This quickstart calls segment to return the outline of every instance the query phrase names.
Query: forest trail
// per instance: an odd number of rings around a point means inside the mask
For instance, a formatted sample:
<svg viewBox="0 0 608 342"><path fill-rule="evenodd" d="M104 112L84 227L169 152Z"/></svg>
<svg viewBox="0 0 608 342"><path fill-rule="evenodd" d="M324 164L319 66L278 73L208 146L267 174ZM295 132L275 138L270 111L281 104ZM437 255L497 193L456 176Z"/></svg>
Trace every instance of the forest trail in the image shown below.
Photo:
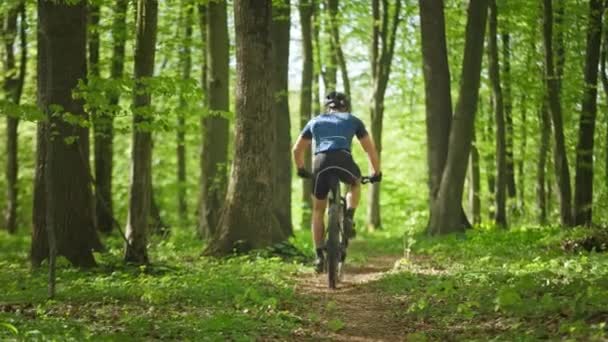
<svg viewBox="0 0 608 342"><path fill-rule="evenodd" d="M404 305L393 298L384 294L381 289L374 287L373 284L391 270L400 255L381 255L368 258L365 263L352 265L347 264L343 279L336 290L327 289L327 274L318 275L309 273L299 276L296 292L308 298L310 311L307 316L314 322L314 326L294 332L296 336L304 340L357 341L365 342L378 341L401 341L407 334L407 326L395 310Z"/></svg>

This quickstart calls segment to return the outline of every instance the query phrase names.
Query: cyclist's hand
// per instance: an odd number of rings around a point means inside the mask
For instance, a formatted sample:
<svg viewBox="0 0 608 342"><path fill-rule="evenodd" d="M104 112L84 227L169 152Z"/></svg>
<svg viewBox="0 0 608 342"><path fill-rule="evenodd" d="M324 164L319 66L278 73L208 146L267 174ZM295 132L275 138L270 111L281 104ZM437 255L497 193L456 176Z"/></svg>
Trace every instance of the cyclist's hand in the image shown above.
<svg viewBox="0 0 608 342"><path fill-rule="evenodd" d="M382 178L382 172L377 172L379 173L375 174L369 178L370 183L374 183L381 182Z"/></svg>
<svg viewBox="0 0 608 342"><path fill-rule="evenodd" d="M298 168L297 173L298 176L302 178L312 178L312 174L309 172L304 168Z"/></svg>

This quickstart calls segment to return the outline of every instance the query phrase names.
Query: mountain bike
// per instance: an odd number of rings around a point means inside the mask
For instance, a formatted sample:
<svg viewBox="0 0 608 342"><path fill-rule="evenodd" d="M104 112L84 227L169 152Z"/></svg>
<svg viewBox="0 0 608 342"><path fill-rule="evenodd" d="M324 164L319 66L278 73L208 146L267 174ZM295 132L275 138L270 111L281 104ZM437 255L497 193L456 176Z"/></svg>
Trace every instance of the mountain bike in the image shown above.
<svg viewBox="0 0 608 342"><path fill-rule="evenodd" d="M335 289L337 285L342 279L345 260L349 241L344 232L344 219L346 211L346 199L342 195L340 189L340 182L337 176L333 176L330 183L331 185L328 197L328 223L326 233L326 240L325 244L326 252L326 267L328 278L328 288ZM361 178L361 184L365 184L374 182L376 178L366 176Z"/></svg>

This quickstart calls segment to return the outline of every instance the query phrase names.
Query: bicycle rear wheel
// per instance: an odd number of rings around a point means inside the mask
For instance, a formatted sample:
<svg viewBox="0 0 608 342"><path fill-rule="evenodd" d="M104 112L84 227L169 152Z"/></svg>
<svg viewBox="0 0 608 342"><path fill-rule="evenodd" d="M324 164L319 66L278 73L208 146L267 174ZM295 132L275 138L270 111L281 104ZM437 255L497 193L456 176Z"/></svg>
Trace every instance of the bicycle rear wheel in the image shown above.
<svg viewBox="0 0 608 342"><path fill-rule="evenodd" d="M328 283L329 288L335 289L339 280L339 276L341 259L340 228L342 210L342 206L340 202L340 197L339 186L337 186L330 199L328 219L328 231L326 244L327 254L327 261Z"/></svg>

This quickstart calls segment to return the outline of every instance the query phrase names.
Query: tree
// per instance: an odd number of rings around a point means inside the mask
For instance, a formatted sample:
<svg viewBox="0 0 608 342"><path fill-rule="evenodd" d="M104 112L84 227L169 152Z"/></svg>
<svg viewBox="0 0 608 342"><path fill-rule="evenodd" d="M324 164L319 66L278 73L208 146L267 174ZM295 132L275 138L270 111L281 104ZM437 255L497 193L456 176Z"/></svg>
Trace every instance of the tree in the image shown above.
<svg viewBox="0 0 608 342"><path fill-rule="evenodd" d="M330 44L332 53L335 53L335 58L332 57L332 61L335 60L339 66L344 92L349 98L351 94L350 81L348 74L348 70L340 39L340 32L339 30L340 24L338 16L339 10L339 0L327 0L327 4L329 15L329 22Z"/></svg>
<svg viewBox="0 0 608 342"><path fill-rule="evenodd" d="M291 187L292 179L291 164L290 120L288 96L290 25L290 5L289 0L284 0L280 2L274 2L271 35L274 61L276 66L272 81L274 102L273 111L276 115L276 123L275 128L276 139L274 155L274 173L275 181L274 202L275 214L279 222L280 228L288 235L293 235L293 230L291 212Z"/></svg>
<svg viewBox="0 0 608 342"><path fill-rule="evenodd" d="M275 140L275 115L272 110L274 101L272 89L266 85L272 83L272 76L268 67L274 65L271 44L271 25L272 17L271 0L235 0L234 7L236 42L237 82L236 87L236 111L234 157L227 196L221 214L216 235L210 242L206 250L206 254L219 255L265 247L284 240L286 236L279 226L272 206L268 204L274 201L273 155Z"/></svg>
<svg viewBox="0 0 608 342"><path fill-rule="evenodd" d="M332 33L333 24L335 21L339 5L339 0L325 0L324 7L326 11L323 24L324 32L327 39L327 48L325 52L327 53L324 60L325 64L325 68L322 74L326 91L330 91L336 89L337 83L338 57L338 47Z"/></svg>
<svg viewBox="0 0 608 342"><path fill-rule="evenodd" d="M513 111L512 89L511 80L511 55L510 34L505 27L501 36L502 40L502 69L500 77L502 81L502 87L504 110L505 136L505 152L506 156L505 161L506 169L505 173L507 194L509 198L513 199L517 196L515 177L515 168L513 135L514 131L512 110Z"/></svg>
<svg viewBox="0 0 608 342"><path fill-rule="evenodd" d="M26 12L25 3L21 2L9 10L0 29L0 35L2 38L4 50L4 56L3 71L4 75L3 86L7 102L17 106L20 102L25 80L27 61ZM18 187L17 183L18 179L18 135L19 115L8 115L6 119L6 154L7 158L6 167L7 193L6 201L6 209L4 216L6 227L9 233L16 233L17 227ZM15 42L19 33L20 42L20 59L19 64L17 67L15 52Z"/></svg>
<svg viewBox="0 0 608 342"><path fill-rule="evenodd" d="M465 227L462 223L462 197L467 164L461 162L468 158L473 135L475 114L478 100L482 55L488 5L487 0L471 0L468 7L467 16L467 24L465 34L465 46L459 97L450 129L447 157L436 197L432 199L431 210L428 232L432 234L442 234L463 231ZM442 1L437 1L430 7L441 6L438 10L436 7L433 11L442 11ZM421 5L421 19L425 8ZM422 26L424 31L429 26ZM428 78L425 71L425 80Z"/></svg>
<svg viewBox="0 0 608 342"><path fill-rule="evenodd" d="M600 58L600 77L606 99L608 99L608 75L606 69L606 65L608 53L608 20L604 19L604 31L601 51ZM606 120L606 134L604 150L605 151L604 158L605 158L604 163L605 180L608 180L608 120ZM605 187L608 191L608 181L605 181ZM608 3L604 6L608 9Z"/></svg>
<svg viewBox="0 0 608 342"><path fill-rule="evenodd" d="M477 147L477 142L476 138L475 131L473 131L472 143L471 148L469 164L470 162L470 195L469 200L471 207L471 211L473 218L473 223L477 225L481 223L481 208L480 191L481 187L480 182L480 165L479 167L480 158L479 151Z"/></svg>
<svg viewBox="0 0 608 342"><path fill-rule="evenodd" d="M382 144L382 133L385 95L390 75L392 61L394 53L397 29L401 20L400 15L402 5L401 0L396 0L394 6L392 19L389 24L389 14L390 10L388 0L382 0L381 13L380 29L374 27L379 24L375 19L378 12L378 0L372 0L372 11L374 14L374 22L372 50L372 72L373 96L370 110L371 114L371 129L372 137L378 153L379 159L381 158ZM380 202L380 183L373 183L369 195L369 203L367 219L369 228L373 230L381 227Z"/></svg>
<svg viewBox="0 0 608 342"><path fill-rule="evenodd" d="M554 63L553 48L553 9L551 0L544 0L543 15L543 40L545 52L545 79L548 95L548 108L553 124L555 144L554 153L554 160L555 172L559 191L561 224L565 226L571 225L571 189L567 155L566 151L563 125L562 112L559 90L560 86L559 77ZM564 65L560 62L557 69L558 71L560 65Z"/></svg>
<svg viewBox="0 0 608 342"><path fill-rule="evenodd" d="M573 218L576 225L590 226L592 221L593 180L594 176L593 170L594 160L594 142L597 107L597 91L598 69L602 31L602 14L604 9L603 0L589 0L589 21L587 29L586 55L585 59L584 78L585 83L579 127L579 133L576 158L575 193Z"/></svg>
<svg viewBox="0 0 608 342"><path fill-rule="evenodd" d="M443 8L443 1L439 0L423 1L419 1L420 11L421 31L422 53L424 66L426 122L427 138L427 161L429 173L429 207L439 191L441 177L447 156L450 127L452 116L452 103L450 85L450 74L447 51L447 46L445 32L445 20ZM376 72L374 67L371 72ZM378 49L372 49L373 53Z"/></svg>
<svg viewBox="0 0 608 342"><path fill-rule="evenodd" d="M548 100L545 95L543 98L543 103L539 111L539 119L540 125L539 130L541 135L540 140L537 164L536 192L538 215L538 222L542 225L546 224L547 220L547 212L546 169L548 153L550 143L551 127L550 117L548 109Z"/></svg>
<svg viewBox="0 0 608 342"><path fill-rule="evenodd" d="M187 209L186 198L187 194L186 177L186 144L185 140L186 124L186 113L188 110L188 104L184 94L180 95L180 109L177 116L177 178L178 190L177 197L179 218L182 224L187 223ZM183 81L189 81L191 77L192 63L192 56L191 51L193 28L193 6L192 2L188 0L183 0L182 5L183 35L182 37L180 59L181 76Z"/></svg>
<svg viewBox="0 0 608 342"><path fill-rule="evenodd" d="M229 43L227 18L226 1L222 0L207 3L206 47L208 67L206 85L208 93L207 97L208 113L203 119L201 174L201 206L199 210L199 231L202 237L211 238L216 232L222 205L226 195L229 130L229 124L226 114L229 110Z"/></svg>
<svg viewBox="0 0 608 342"><path fill-rule="evenodd" d="M429 205L431 218L436 212L432 209L440 187L441 179L448 153L449 137L452 119L452 106L450 90L450 75L447 54L447 46L445 32L445 19L442 1L419 1L420 9L422 54L424 66L426 116L427 140L427 158L429 177ZM462 228L471 227L461 207L461 218ZM373 17L379 17L378 8L373 8ZM372 48L372 56L378 55L376 49ZM375 34L372 45L377 44Z"/></svg>
<svg viewBox="0 0 608 342"><path fill-rule="evenodd" d="M103 232L107 233L111 232L114 225L112 195L113 146L114 134L113 123L114 117L118 111L118 106L120 98L120 91L111 91L108 95L109 113L99 113L94 121L94 150L95 162L96 220L98 229ZM126 16L128 4L128 0L115 0L114 15L111 29L113 38L112 57L110 75L111 79L118 80L122 78L124 73L125 55L125 49L127 34Z"/></svg>
<svg viewBox="0 0 608 342"><path fill-rule="evenodd" d="M95 266L92 250L101 250L102 246L97 235L94 224L90 178L88 128L73 122L86 122L87 118L81 100L75 100L72 94L78 83L86 78L86 5L82 2L72 5L47 1L38 1L38 103L46 119L38 123L37 140L37 153L34 195L34 206L31 256L32 266L37 267L49 254L49 242L46 232L55 233L57 255L64 255L74 266L85 267ZM51 253L54 246L51 239Z"/></svg>
<svg viewBox="0 0 608 342"><path fill-rule="evenodd" d="M134 72L135 84L133 103L133 132L131 176L129 192L129 209L126 232L127 241L124 261L143 264L148 263L147 246L152 191L151 182L151 167L152 135L150 128L153 120L151 107L151 96L149 86L150 78L153 76L156 44L158 4L157 0L138 0L137 7L136 39Z"/></svg>
<svg viewBox="0 0 608 342"><path fill-rule="evenodd" d="M490 13L489 18L489 38L488 47L489 73L493 96L493 107L495 116L496 128L496 189L495 193L496 205L496 209L494 219L497 225L504 227L507 225L506 208L507 165L506 137L505 134L504 101L501 84L498 54L497 31L497 11L496 0L490 0L489 9Z"/></svg>
<svg viewBox="0 0 608 342"><path fill-rule="evenodd" d="M312 97L313 87L314 67L312 27L312 20L316 6L314 0L299 0L300 23L302 32L302 71L300 97L300 129L303 129L312 116ZM302 201L303 205L302 216L302 227L311 227L311 216L312 200L310 195L312 187L312 180L305 177L302 181ZM305 158L305 168L310 171L312 162L311 153L308 149Z"/></svg>

